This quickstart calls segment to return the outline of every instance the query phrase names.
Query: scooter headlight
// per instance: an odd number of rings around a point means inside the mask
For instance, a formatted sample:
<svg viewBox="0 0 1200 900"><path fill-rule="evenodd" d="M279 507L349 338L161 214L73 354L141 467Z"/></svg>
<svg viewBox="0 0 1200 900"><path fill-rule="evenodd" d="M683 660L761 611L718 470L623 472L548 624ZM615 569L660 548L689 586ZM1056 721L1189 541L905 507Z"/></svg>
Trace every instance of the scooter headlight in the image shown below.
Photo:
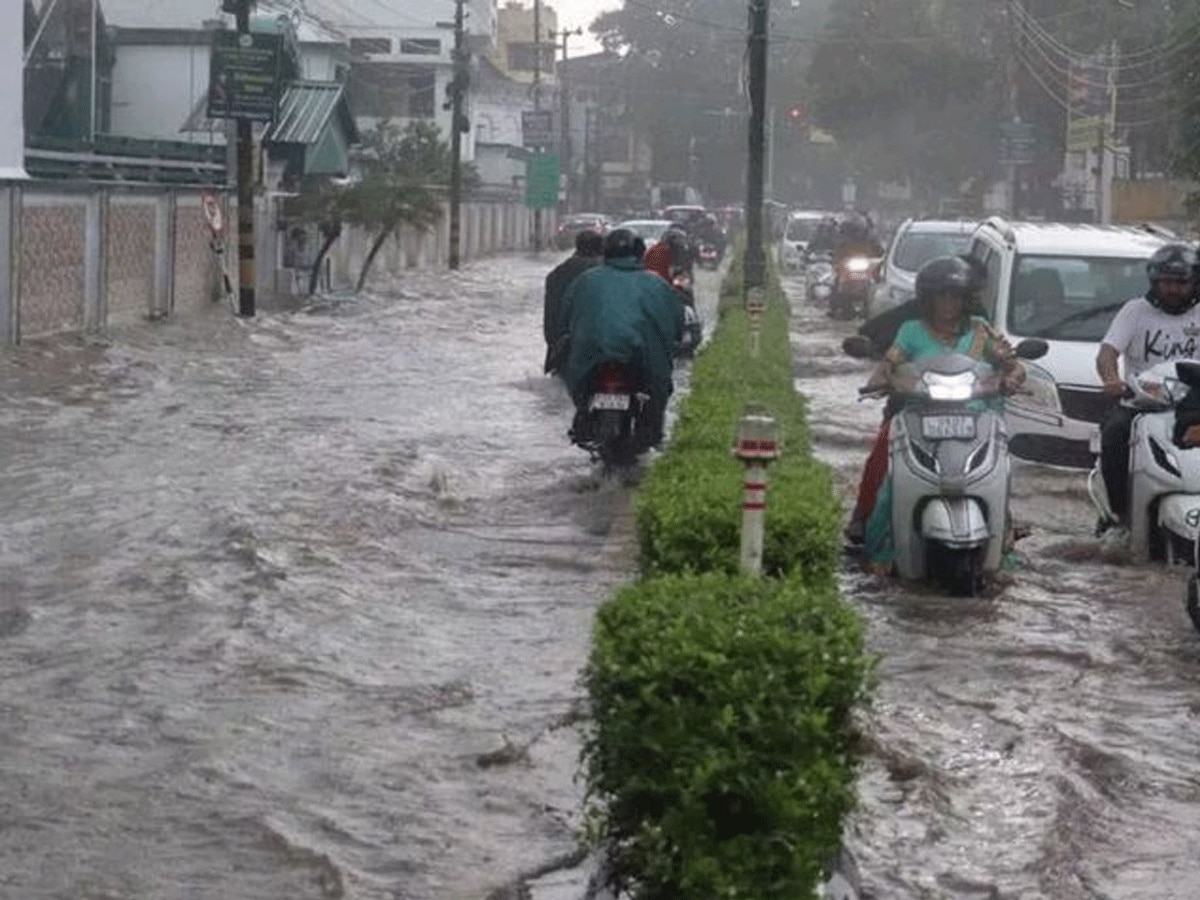
<svg viewBox="0 0 1200 900"><path fill-rule="evenodd" d="M867 273L871 267L871 261L865 258L855 257L847 260L844 267L849 274L860 275Z"/></svg>
<svg viewBox="0 0 1200 900"><path fill-rule="evenodd" d="M973 395L976 383L976 375L971 372L966 372L955 375L944 375L932 372L926 372L922 379L931 399L943 401L958 401L970 399Z"/></svg>

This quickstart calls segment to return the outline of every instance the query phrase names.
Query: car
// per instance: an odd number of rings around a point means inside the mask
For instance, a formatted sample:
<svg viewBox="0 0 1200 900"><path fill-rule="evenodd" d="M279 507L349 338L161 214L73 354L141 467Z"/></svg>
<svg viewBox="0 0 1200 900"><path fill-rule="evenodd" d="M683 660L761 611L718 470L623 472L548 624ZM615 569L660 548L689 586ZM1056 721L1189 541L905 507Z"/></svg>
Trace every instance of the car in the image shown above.
<svg viewBox="0 0 1200 900"><path fill-rule="evenodd" d="M667 219L635 219L622 222L614 227L621 229L627 229L632 231L637 235L643 238L648 249L660 240L667 229L677 223Z"/></svg>
<svg viewBox="0 0 1200 900"><path fill-rule="evenodd" d="M897 228L884 256L869 303L868 316L874 316L907 302L915 296L916 273L928 262L937 257L966 253L979 222L973 221L927 220L908 219Z"/></svg>
<svg viewBox="0 0 1200 900"><path fill-rule="evenodd" d="M995 216L980 224L971 237L968 253L986 269L986 285L982 299L994 327L1014 345L1027 337L1048 341L1050 351L1036 363L1029 363L1028 392L1012 397L1007 403L1011 453L1025 460L1074 468L1090 468L1099 450L1099 425L1111 404L1102 392L1095 361L1101 342L1116 312L1131 298L1143 296L1147 289L1146 262L1155 250L1175 237L1158 227L1010 221Z"/></svg>
<svg viewBox="0 0 1200 900"><path fill-rule="evenodd" d="M794 272L802 268L806 250L820 222L833 215L829 213L812 210L797 210L789 214L780 242L779 261L785 272Z"/></svg>
<svg viewBox="0 0 1200 900"><path fill-rule="evenodd" d="M593 230L600 234L604 234L608 230L609 222L607 217L600 213L582 212L572 214L565 217L560 221L555 234L555 245L557 249L562 250L574 249L576 235L583 230Z"/></svg>
<svg viewBox="0 0 1200 900"><path fill-rule="evenodd" d="M689 231L698 226L708 215L706 208L699 205L670 205L663 210L663 218L682 225Z"/></svg>

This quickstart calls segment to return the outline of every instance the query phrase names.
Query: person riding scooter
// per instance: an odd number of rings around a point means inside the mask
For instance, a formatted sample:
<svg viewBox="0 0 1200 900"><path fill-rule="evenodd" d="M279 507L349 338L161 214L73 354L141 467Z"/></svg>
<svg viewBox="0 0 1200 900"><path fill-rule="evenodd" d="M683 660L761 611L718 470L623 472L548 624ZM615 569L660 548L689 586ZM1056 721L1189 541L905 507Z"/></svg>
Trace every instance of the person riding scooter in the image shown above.
<svg viewBox="0 0 1200 900"><path fill-rule="evenodd" d="M1200 294L1196 291L1200 272L1200 257L1190 245L1179 243L1160 247L1146 264L1150 287L1146 295L1128 301L1113 319L1096 358L1096 366L1106 396L1122 403L1111 410L1102 425L1100 467L1111 511L1117 520L1101 520L1097 530L1103 532L1116 527L1118 538L1127 534L1129 514L1129 486L1128 473L1132 425L1138 411L1123 399L1130 391L1138 374L1159 363L1185 359L1200 359ZM1121 379L1118 364L1123 358L1125 381Z"/></svg>
<svg viewBox="0 0 1200 900"><path fill-rule="evenodd" d="M562 328L570 337L561 375L577 408L577 422L586 411L593 372L603 362L617 363L633 368L650 399L648 406L647 447L661 442L667 402L673 390L673 353L683 334L684 314L673 288L659 277L642 269L643 241L628 229L616 229L605 237L603 265L583 273L569 286L562 309Z"/></svg>
<svg viewBox="0 0 1200 900"><path fill-rule="evenodd" d="M1001 371L1006 389L1012 390L1024 381L1025 371L1010 345L994 331L986 320L971 314L971 307L977 287L977 270L962 257L944 257L929 262L918 273L916 284L919 317L905 322L868 383L868 389L883 389L890 385L896 368L902 364L949 353L959 354L990 362ZM885 478L866 523L866 540L870 563L875 570L883 573L890 572L894 556L890 484Z"/></svg>

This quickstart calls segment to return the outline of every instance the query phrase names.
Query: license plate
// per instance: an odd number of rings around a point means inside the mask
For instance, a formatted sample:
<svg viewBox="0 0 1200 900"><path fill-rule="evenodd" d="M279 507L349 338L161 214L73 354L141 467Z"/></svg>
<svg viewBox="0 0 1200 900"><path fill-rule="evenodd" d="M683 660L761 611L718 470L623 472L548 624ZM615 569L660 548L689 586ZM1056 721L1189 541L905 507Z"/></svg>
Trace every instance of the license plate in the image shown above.
<svg viewBox="0 0 1200 900"><path fill-rule="evenodd" d="M974 417L969 415L942 415L938 416L922 416L922 434L925 439L932 440L959 439L974 439L976 435L976 425Z"/></svg>
<svg viewBox="0 0 1200 900"><path fill-rule="evenodd" d="M1099 429L1094 429L1089 436L1089 452L1093 455L1099 455L1101 450L1101 435Z"/></svg>
<svg viewBox="0 0 1200 900"><path fill-rule="evenodd" d="M590 409L595 410L610 410L625 411L629 409L631 404L631 397L626 394L596 394L592 396L590 403Z"/></svg>

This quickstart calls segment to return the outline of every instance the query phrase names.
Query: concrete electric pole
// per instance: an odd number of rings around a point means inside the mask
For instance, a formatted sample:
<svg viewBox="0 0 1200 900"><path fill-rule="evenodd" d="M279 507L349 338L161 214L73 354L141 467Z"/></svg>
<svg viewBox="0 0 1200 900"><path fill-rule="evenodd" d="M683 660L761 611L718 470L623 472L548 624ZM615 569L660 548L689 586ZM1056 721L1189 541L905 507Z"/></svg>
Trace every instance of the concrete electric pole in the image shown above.
<svg viewBox="0 0 1200 900"><path fill-rule="evenodd" d="M256 313L256 279L254 197L255 150L252 123L249 119L242 117L237 119L237 179L239 270L238 316L253 317ZM236 21L236 29L239 34L250 34L250 11L253 0L225 0L224 8L227 12L232 4Z"/></svg>
<svg viewBox="0 0 1200 900"><path fill-rule="evenodd" d="M465 0L456 0L454 25L453 76L451 84L451 169L448 266L452 271L460 268L462 180L462 139L465 121L463 107L468 78L467 55L465 47Z"/></svg>
<svg viewBox="0 0 1200 900"><path fill-rule="evenodd" d="M568 41L571 36L582 36L583 32L582 27L572 30L550 31L550 38L555 41L561 39L562 60L558 73L558 87L560 99L560 144L559 151L562 170L565 174L564 212L571 212L573 171L573 157L570 130L570 101L569 78L566 65L568 58Z"/></svg>
<svg viewBox="0 0 1200 900"><path fill-rule="evenodd" d="M765 134L769 0L750 0L749 73L749 97L751 107L748 134L749 149L746 210L746 230L747 240L743 265L745 290L763 289L766 281L766 267L763 214L764 196Z"/></svg>

